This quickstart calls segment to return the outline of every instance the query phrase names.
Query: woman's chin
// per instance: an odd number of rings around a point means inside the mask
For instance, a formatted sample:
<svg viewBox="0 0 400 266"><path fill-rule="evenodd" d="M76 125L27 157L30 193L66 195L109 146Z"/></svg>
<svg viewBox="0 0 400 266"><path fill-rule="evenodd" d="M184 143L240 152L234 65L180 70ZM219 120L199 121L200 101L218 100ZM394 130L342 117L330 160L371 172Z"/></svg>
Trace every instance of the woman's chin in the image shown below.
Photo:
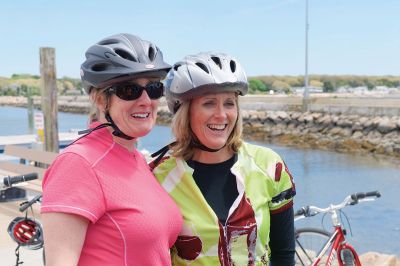
<svg viewBox="0 0 400 266"><path fill-rule="evenodd" d="M143 137L144 137L150 133L151 129L149 130L141 131L141 132L137 134L137 136L138 138Z"/></svg>
<svg viewBox="0 0 400 266"><path fill-rule="evenodd" d="M217 150L223 148L226 144L226 140L222 140L222 141L215 142L203 143L203 145L211 149L213 149Z"/></svg>
<svg viewBox="0 0 400 266"><path fill-rule="evenodd" d="M135 137L133 138L138 138L143 137L149 134L152 128L153 127L149 127L147 128L136 128L135 130L131 130L129 135L130 136Z"/></svg>

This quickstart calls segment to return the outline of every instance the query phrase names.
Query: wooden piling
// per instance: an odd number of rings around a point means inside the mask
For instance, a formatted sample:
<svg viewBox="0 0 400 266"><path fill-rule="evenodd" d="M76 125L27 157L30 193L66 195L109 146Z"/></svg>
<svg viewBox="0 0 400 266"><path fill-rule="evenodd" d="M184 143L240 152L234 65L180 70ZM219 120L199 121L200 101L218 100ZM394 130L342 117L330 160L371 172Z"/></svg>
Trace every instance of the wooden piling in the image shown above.
<svg viewBox="0 0 400 266"><path fill-rule="evenodd" d="M34 132L34 104L32 96L32 89L31 87L27 87L27 102L28 120L29 130L29 134L33 134Z"/></svg>
<svg viewBox="0 0 400 266"><path fill-rule="evenodd" d="M59 150L58 130L57 111L57 92L56 75L55 52L55 48L44 47L40 47L40 62L41 84L41 106L44 118L44 151L58 152Z"/></svg>

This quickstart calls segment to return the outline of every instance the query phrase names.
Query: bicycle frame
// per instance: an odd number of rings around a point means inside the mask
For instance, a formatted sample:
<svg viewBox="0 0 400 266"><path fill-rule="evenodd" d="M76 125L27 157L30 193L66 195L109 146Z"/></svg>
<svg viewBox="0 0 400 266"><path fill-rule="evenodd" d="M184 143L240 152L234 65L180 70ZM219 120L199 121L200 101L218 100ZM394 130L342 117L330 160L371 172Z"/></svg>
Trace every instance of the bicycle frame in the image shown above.
<svg viewBox="0 0 400 266"><path fill-rule="evenodd" d="M312 266L316 266L320 263L322 258L329 248L331 249L327 258L326 266L330 266L337 256L339 266L344 266L343 258L341 256L342 250L350 250L353 256L356 266L361 266L361 264L357 253L353 247L346 242L344 232L341 226L337 225L335 228L334 232L329 239L312 263Z"/></svg>

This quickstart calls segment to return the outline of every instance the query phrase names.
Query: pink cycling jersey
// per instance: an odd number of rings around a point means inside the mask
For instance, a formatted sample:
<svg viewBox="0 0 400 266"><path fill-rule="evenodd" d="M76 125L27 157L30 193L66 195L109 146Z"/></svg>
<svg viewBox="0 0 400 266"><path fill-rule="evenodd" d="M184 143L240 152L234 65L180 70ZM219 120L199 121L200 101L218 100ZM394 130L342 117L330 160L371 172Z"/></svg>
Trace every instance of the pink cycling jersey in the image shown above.
<svg viewBox="0 0 400 266"><path fill-rule="evenodd" d="M182 218L178 208L173 201L156 180L150 171L144 158L138 151L131 152L113 141L111 134L107 129L100 129L83 138L63 151L56 159L46 173L43 182L43 199L41 213L57 212L81 215L90 221L78 265L171 265L169 249L174 243L182 225Z"/></svg>

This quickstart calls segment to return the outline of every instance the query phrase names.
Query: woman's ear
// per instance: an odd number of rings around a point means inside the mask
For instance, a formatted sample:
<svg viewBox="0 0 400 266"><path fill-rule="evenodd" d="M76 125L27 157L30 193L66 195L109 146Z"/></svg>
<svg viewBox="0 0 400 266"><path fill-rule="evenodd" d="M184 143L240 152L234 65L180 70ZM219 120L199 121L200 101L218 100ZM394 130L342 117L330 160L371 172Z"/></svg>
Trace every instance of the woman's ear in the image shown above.
<svg viewBox="0 0 400 266"><path fill-rule="evenodd" d="M93 101L96 105L99 111L105 112L107 107L107 96L105 92L101 91L99 91L95 95L91 95L93 96Z"/></svg>

